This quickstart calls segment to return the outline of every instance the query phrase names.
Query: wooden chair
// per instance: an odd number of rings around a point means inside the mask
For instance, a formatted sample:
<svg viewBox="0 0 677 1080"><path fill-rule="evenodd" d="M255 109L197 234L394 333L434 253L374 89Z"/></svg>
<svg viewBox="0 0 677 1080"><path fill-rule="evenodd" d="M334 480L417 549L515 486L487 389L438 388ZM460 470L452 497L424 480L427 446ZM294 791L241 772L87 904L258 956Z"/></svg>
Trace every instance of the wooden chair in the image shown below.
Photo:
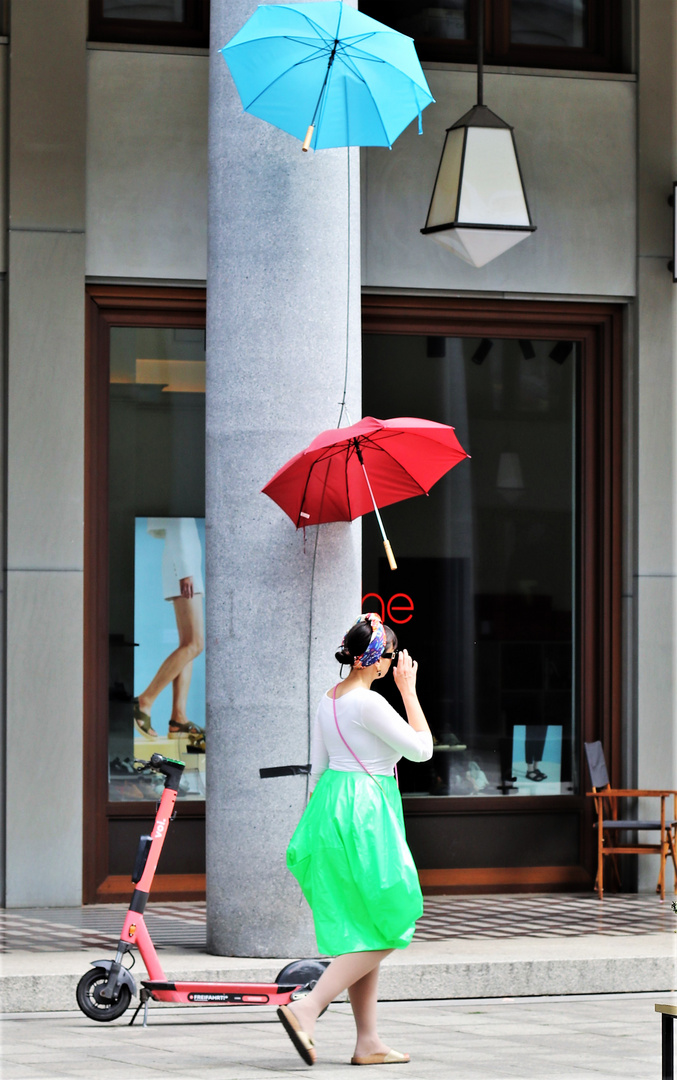
<svg viewBox="0 0 677 1080"><path fill-rule="evenodd" d="M595 800L598 856L598 863L595 887L601 899L603 897L604 859L611 856L617 882L621 884L616 863L616 855L652 853L660 855L660 868L656 890L664 901L665 893L665 866L668 854L671 856L675 873L675 891L677 891L677 861L675 850L677 823L677 790L613 789L610 785L602 745L600 741L584 744L592 788L588 795ZM634 818L623 818L619 816L619 799L640 797L660 799L660 818L645 820ZM626 844L618 843L622 838L619 834L636 833L641 831L660 832L660 842L655 844ZM670 797L673 801L670 809L666 811L666 802Z"/></svg>

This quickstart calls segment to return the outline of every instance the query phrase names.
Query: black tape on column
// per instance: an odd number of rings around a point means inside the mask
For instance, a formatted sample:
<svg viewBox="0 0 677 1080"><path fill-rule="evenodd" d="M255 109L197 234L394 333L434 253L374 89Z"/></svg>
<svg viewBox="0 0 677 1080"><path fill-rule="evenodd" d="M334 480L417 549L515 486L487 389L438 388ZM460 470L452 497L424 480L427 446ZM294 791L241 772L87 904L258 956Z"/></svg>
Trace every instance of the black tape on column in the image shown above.
<svg viewBox="0 0 677 1080"><path fill-rule="evenodd" d="M292 775L306 775L310 773L311 767L310 763L301 765L292 765L264 768L259 769L260 778L268 778Z"/></svg>

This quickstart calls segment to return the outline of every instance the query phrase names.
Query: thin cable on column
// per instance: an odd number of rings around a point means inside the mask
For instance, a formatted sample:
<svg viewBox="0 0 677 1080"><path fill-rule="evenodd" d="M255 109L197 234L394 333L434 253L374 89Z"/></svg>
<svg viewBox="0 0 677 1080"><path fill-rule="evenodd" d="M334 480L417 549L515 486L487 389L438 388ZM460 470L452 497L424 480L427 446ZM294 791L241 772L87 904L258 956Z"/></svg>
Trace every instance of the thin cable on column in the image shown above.
<svg viewBox="0 0 677 1080"><path fill-rule="evenodd" d="M347 156L347 195L348 217L347 242L347 290L346 313L346 335L343 392L337 425L339 429L344 414L350 419L346 405L347 387L349 366L350 327L351 252L351 170L350 145L346 148ZM321 525L317 525L313 549L309 605L309 625L307 659L307 748L308 758L310 762L312 727L311 702L311 662L313 619L313 608L315 573L320 529ZM306 802L308 802L310 775L306 774Z"/></svg>
<svg viewBox="0 0 677 1080"><path fill-rule="evenodd" d="M312 560L310 594L309 602L310 606L307 660L307 760L311 762L311 735L312 731L311 708L311 657L313 622L313 603L315 572L320 525L317 525ZM306 803L309 798L309 789L310 775L306 773Z"/></svg>
<svg viewBox="0 0 677 1080"><path fill-rule="evenodd" d="M347 146L347 192L348 214L347 259L347 292L346 315L346 341L343 391L337 427L340 427L344 412L347 413L346 402L349 361L350 323L350 299L351 277L351 174L350 147Z"/></svg>

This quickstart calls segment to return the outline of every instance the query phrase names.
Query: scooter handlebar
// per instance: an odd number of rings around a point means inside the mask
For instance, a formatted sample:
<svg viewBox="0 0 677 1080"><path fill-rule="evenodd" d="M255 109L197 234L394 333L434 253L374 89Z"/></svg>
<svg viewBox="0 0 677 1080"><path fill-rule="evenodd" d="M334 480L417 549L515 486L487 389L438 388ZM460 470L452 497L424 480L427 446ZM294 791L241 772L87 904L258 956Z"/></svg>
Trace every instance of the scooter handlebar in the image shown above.
<svg viewBox="0 0 677 1080"><path fill-rule="evenodd" d="M165 786L178 791L179 781L185 767L185 763L179 760L169 758L157 753L152 755L150 760L139 759L135 759L134 764L139 772L149 769L162 773L167 779Z"/></svg>
<svg viewBox="0 0 677 1080"><path fill-rule="evenodd" d="M142 766L138 771L148 768L158 771L163 771L162 766L166 764L181 768L185 768L185 763L177 759L168 758L158 753L152 755L150 760L142 759L134 759L134 765Z"/></svg>
<svg viewBox="0 0 677 1080"><path fill-rule="evenodd" d="M141 772L150 769L154 770L165 760L163 756L155 753L150 760L144 759L139 759L135 758L133 761L133 766L137 772Z"/></svg>

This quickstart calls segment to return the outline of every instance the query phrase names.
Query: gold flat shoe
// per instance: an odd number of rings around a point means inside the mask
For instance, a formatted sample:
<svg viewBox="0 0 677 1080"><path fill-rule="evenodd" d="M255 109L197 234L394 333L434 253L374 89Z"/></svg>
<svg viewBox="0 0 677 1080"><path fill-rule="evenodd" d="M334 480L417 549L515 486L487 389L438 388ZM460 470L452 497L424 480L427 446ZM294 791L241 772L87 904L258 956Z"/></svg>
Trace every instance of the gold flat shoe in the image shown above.
<svg viewBox="0 0 677 1080"><path fill-rule="evenodd" d="M354 1056L351 1060L351 1065L363 1066L364 1065L376 1065L402 1063L406 1063L410 1061L410 1056L406 1053L401 1053L391 1049L386 1052L376 1053L364 1056Z"/></svg>
<svg viewBox="0 0 677 1080"><path fill-rule="evenodd" d="M307 1064L312 1066L316 1060L316 1054L313 1039L305 1032L301 1028L294 1014L287 1006L280 1006L277 1010L277 1015L298 1053Z"/></svg>

